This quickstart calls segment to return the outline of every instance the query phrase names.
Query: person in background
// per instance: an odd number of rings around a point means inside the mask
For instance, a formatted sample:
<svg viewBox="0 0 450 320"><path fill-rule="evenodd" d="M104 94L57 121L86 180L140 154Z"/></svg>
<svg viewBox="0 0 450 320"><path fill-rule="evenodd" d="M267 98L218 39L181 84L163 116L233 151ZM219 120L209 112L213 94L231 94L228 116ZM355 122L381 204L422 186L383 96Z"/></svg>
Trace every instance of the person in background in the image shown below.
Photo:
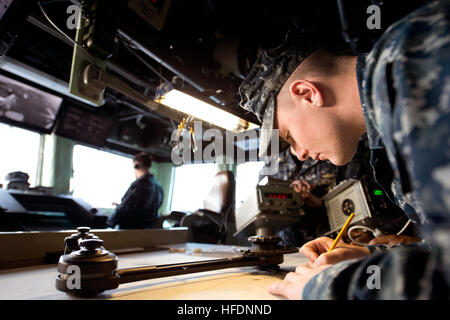
<svg viewBox="0 0 450 320"><path fill-rule="evenodd" d="M158 212L163 200L163 190L158 182L149 171L151 167L152 161L151 157L147 154L142 152L136 155L133 159L133 163L136 179L130 186L123 197L120 204L118 204L114 213L108 217L107 226L112 228L129 229L150 228L154 227L158 216Z"/></svg>
<svg viewBox="0 0 450 320"><path fill-rule="evenodd" d="M356 155L349 163L344 166L339 167L334 165L328 161L315 160L310 158L303 161L300 161L289 148L277 155L271 157L266 160L265 167L269 167L272 161L278 161L278 172L269 177L286 181L292 181L291 186L295 192L299 193L304 201L304 208L305 214L298 223L293 226L280 231L279 235L285 245L295 246L299 246L329 231L328 219L325 206L321 198L337 185L347 179L360 179L365 175L370 174L369 161L369 154L367 138L365 137L360 141ZM259 181L265 176L260 173ZM261 172L265 172L263 167Z"/></svg>

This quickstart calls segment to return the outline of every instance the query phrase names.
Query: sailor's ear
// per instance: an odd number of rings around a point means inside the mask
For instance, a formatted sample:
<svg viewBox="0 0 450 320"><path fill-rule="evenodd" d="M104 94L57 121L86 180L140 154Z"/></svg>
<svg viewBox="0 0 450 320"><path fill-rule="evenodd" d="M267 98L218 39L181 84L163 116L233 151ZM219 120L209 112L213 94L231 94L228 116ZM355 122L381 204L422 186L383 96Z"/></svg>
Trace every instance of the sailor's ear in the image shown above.
<svg viewBox="0 0 450 320"><path fill-rule="evenodd" d="M289 88L289 92L292 99L295 103L301 102L314 107L320 107L324 106L324 102L322 93L315 84L307 80L296 80L292 82Z"/></svg>

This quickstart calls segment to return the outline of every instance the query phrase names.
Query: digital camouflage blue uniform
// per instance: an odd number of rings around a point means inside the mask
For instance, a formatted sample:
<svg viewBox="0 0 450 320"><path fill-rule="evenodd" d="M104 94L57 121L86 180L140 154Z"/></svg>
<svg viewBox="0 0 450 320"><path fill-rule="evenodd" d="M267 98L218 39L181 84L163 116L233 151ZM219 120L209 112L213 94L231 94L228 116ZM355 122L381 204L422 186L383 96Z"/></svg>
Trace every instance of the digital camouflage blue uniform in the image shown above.
<svg viewBox="0 0 450 320"><path fill-rule="evenodd" d="M450 113L450 2L446 0L433 2L413 12L389 28L379 40L369 54L358 57L357 69L359 89L372 156L371 161L377 181L383 186L385 192L392 197L411 219L422 224L421 235L427 242L428 246L418 244L395 247L388 251L375 252L367 258L345 261L332 266L319 273L306 284L303 293L303 299L413 299L450 298ZM370 265L379 266L381 271L381 289L368 289L367 281L371 274L366 271ZM241 93L244 103L248 107L255 98ZM388 170L382 163L389 163L392 170ZM261 109L252 112L264 113Z"/></svg>
<svg viewBox="0 0 450 320"><path fill-rule="evenodd" d="M274 161L278 161L278 171L274 174L269 176L277 179L286 180L293 180L297 175L301 167L301 163L295 159L293 155L291 154L288 148L277 155L273 155L266 158L264 166L268 168L271 167L271 163ZM259 181L267 175L263 175L264 168L260 172L259 177ZM309 158L307 161L309 162Z"/></svg>
<svg viewBox="0 0 450 320"><path fill-rule="evenodd" d="M151 174L148 173L142 176L132 183L122 198L121 202L117 207L114 213L109 217L107 222L108 226L113 227L117 225L122 229L149 228L153 227L158 217L157 212L163 201L163 191L161 187Z"/></svg>
<svg viewBox="0 0 450 320"><path fill-rule="evenodd" d="M311 192L317 196L323 196L329 188L334 187L336 183L337 167L327 161L314 160L310 158L302 162L294 157L288 148L277 155L273 155L267 158L265 162L265 167L270 167L272 161L278 161L278 171L270 177L287 181L293 181L298 179L305 180L312 185L313 189ZM284 245L293 246L300 246L306 242L315 238L329 230L325 207L316 208L310 207L305 204L304 207L305 215L295 224L277 233L281 238ZM263 178L264 169L261 170L259 180Z"/></svg>
<svg viewBox="0 0 450 320"><path fill-rule="evenodd" d="M309 281L303 292L304 298L399 299L449 298L450 272L450 155L449 151L450 123L450 6L448 1L432 3L414 12L388 29L370 53L359 57L357 68L360 93L373 160L376 177L387 192L391 189L397 203L412 220L419 220L422 225L422 235L433 248L418 245L399 246L387 252L378 252L365 259L343 262L329 268ZM366 283L368 277L367 270L368 265L378 265L381 269L381 290L369 290ZM386 178L386 174L377 167L376 157L384 152L387 156L394 175L391 185Z"/></svg>

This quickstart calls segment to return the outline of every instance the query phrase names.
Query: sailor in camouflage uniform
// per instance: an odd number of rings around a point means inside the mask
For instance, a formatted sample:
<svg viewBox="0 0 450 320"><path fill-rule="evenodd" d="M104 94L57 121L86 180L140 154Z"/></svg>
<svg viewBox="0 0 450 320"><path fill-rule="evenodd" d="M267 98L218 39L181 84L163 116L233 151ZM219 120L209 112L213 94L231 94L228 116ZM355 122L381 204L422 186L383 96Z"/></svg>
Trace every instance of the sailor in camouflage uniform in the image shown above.
<svg viewBox="0 0 450 320"><path fill-rule="evenodd" d="M273 155L269 157L266 157L264 166L259 175L259 182L266 176L268 176L263 173L265 172L264 168L270 168L273 162L276 161L278 162L278 170L275 174L271 174L270 177L274 177L273 178L287 181L288 180L293 180L297 175L301 167L302 163L298 160L291 153L289 149L285 149L287 150L282 151L277 155Z"/></svg>
<svg viewBox="0 0 450 320"><path fill-rule="evenodd" d="M266 158L265 167L271 167L271 161L278 161L278 171L269 177L286 181L295 181L292 183L300 185L306 182L309 190L304 193L293 186L296 191L304 195L305 204L304 208L305 214L296 224L277 233L282 239L284 245L293 246L301 246L306 242L315 238L329 231L329 225L326 210L320 198L341 182L347 179L360 179L367 174L369 174L369 165L368 142L367 137L365 134L361 139L355 157L347 164L343 166L335 166L329 161L315 160L311 158L301 161L295 156L291 152L289 148L277 154ZM260 173L259 181L263 178L264 167Z"/></svg>
<svg viewBox="0 0 450 320"><path fill-rule="evenodd" d="M336 166L327 160L323 161L310 158L305 160L297 173L293 178L293 180L303 180L309 183L320 197L324 195L338 184L347 179L360 179L370 171L369 165L368 142L365 134L360 140L356 153L352 160L343 166Z"/></svg>
<svg viewBox="0 0 450 320"><path fill-rule="evenodd" d="M401 206L410 218L422 224L421 235L428 243L396 246L387 251L380 251L369 254L360 249L361 257L348 259L357 249L342 243L330 253L305 245L300 251L310 259L310 265L297 267L296 272L288 274L283 282L275 283L269 288L270 292L292 298L315 299L429 299L450 297L450 73L450 1L441 1L432 2L408 15L390 27L377 42L369 54L357 57L356 72L357 83L364 121L372 153L371 160L375 177L386 193ZM279 111L275 122L277 97L283 85L295 70L317 47L305 40L294 46L287 41L283 46L263 53L240 88L243 107L254 112L263 122L262 128L269 131L275 128L276 123L280 124ZM372 273L367 270L374 266L380 269L381 287L368 286ZM330 245L331 239L318 238L314 244ZM263 141L259 147L267 147L268 143ZM299 141L290 140L291 144Z"/></svg>
<svg viewBox="0 0 450 320"><path fill-rule="evenodd" d="M301 194L305 202L303 209L305 214L298 222L291 226L284 229L276 234L282 238L282 244L289 246L301 246L306 242L313 239L329 230L328 222L325 209L319 197L323 196L327 191L336 185L336 179L337 167L331 164L330 162L310 159L303 161L298 160L291 152L289 148L277 154L266 158L265 167L270 168L273 161L278 161L278 171L269 177L302 185L306 182L309 188L308 192L300 192L299 187L295 187L291 184L295 191ZM265 177L263 168L260 173L259 181Z"/></svg>
<svg viewBox="0 0 450 320"><path fill-rule="evenodd" d="M348 179L359 179L370 171L369 164L368 140L365 134L359 142L357 151L354 158L350 162L343 166L335 166L329 161L316 160L309 158L303 161L298 160L296 156L292 154L289 148L281 152L277 155L273 155L266 158L264 167L270 168L273 161L278 161L278 171L274 174L270 175L270 177L287 181L290 180L304 180L314 187L317 187L321 189L318 196L322 196L342 181ZM259 182L265 176L263 167L260 173Z"/></svg>

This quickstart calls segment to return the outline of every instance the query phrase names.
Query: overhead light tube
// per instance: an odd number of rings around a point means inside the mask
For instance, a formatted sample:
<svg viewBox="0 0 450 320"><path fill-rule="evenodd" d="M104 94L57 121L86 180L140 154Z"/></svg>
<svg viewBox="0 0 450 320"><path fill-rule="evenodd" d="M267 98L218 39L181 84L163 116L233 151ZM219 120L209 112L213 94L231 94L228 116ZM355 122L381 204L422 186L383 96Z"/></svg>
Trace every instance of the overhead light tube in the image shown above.
<svg viewBox="0 0 450 320"><path fill-rule="evenodd" d="M257 128L257 125L246 121L226 111L200 100L174 88L170 85L167 90L161 90L157 93L155 101L201 120L209 122L217 126L230 131L238 131L242 126L247 127L246 130Z"/></svg>

